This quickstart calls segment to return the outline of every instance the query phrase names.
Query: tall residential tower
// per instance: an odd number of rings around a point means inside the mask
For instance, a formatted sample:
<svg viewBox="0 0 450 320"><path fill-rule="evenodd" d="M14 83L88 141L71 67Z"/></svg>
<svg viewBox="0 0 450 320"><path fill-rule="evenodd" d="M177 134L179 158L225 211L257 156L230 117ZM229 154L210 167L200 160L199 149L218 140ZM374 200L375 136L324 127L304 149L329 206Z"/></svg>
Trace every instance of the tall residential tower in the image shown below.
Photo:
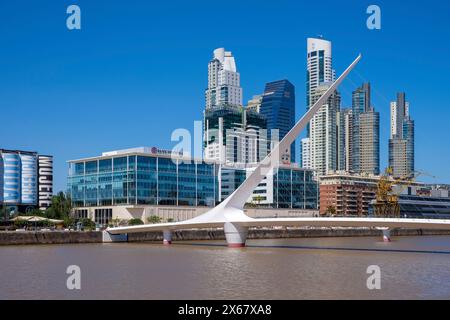
<svg viewBox="0 0 450 320"><path fill-rule="evenodd" d="M371 90L370 83L364 83L363 85L355 90L352 95L352 148L351 171L358 173L365 173L377 175L380 173L380 163L379 154L380 150L379 145L379 122L380 120L379 113L375 111L371 104Z"/></svg>
<svg viewBox="0 0 450 320"><path fill-rule="evenodd" d="M206 109L221 105L238 106L242 106L242 89L240 86L240 75L237 71L236 63L234 57L231 52L227 51L223 48L214 49L213 59L208 63L208 86L205 93L206 103Z"/></svg>
<svg viewBox="0 0 450 320"><path fill-rule="evenodd" d="M415 168L414 161L414 144L415 126L413 121L410 116L410 109L409 104L406 100L405 93L397 93L397 102L391 102L391 131L389 143L389 166L392 171L392 175L397 178L402 178L413 177Z"/></svg>

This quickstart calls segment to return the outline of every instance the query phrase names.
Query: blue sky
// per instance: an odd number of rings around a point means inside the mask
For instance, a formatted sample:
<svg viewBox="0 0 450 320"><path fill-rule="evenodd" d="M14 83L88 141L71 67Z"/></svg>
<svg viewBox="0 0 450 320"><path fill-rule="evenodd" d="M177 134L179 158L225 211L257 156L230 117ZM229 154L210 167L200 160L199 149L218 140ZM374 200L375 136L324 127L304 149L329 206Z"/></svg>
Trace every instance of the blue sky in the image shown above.
<svg viewBox="0 0 450 320"><path fill-rule="evenodd" d="M298 118L305 110L306 37L321 35L332 41L334 66L339 75L360 51L364 59L340 89L344 106L350 106L350 92L364 81L370 81L373 89L373 105L381 114L381 166L387 166L387 147L389 132L389 102L395 99L396 91L405 91L410 102L412 116L416 122L416 168L434 174L438 179L423 178L431 182L450 182L450 127L450 108L448 94L450 67L450 2L433 0L407 4L403 1L262 1L239 0L217 1L88 1L84 0L62 1L40 0L36 1L1 1L0 9L0 148L33 150L55 156L55 191L65 189L67 170L66 160L98 155L103 151L139 146L173 147L170 137L173 130L179 128L193 129L193 121L201 120L204 103L204 90L207 84L207 64L215 48L224 47L235 55L244 91L244 102L263 91L266 82L287 78L296 86ZM371 4L380 5L382 12L382 30L372 32L366 28L366 8ZM66 8L71 4L79 5L82 12L82 30L69 31L66 27Z"/></svg>

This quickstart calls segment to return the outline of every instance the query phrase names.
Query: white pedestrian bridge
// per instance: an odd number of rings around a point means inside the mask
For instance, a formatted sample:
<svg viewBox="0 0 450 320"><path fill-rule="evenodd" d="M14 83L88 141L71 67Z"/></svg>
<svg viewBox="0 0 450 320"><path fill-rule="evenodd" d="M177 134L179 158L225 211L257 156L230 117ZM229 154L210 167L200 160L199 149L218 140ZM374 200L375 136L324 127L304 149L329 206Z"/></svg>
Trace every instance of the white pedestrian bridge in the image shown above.
<svg viewBox="0 0 450 320"><path fill-rule="evenodd" d="M106 230L111 236L134 233L161 231L164 236L164 244L171 244L173 231L180 230L211 228L223 228L229 247L244 247L249 227L275 227L279 226L294 227L367 227L378 228L383 231L383 237L385 241L390 241L390 230L397 228L416 229L429 229L450 230L450 220L395 219L391 218L291 218L257 219L248 217L243 210L245 204L263 178L280 163L280 153L290 149L291 145L315 114L333 93L340 84L361 59L361 54L356 59L330 87L324 94L297 123L291 130L274 148L269 155L265 158L239 187L232 194L216 207L205 213L192 219L179 222L110 228Z"/></svg>

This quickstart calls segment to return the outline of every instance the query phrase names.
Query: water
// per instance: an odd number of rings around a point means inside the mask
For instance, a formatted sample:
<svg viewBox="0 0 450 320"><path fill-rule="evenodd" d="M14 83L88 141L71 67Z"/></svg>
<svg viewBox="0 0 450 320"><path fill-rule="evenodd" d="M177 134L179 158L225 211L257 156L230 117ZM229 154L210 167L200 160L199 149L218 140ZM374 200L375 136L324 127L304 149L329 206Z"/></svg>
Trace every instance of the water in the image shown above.
<svg viewBox="0 0 450 320"><path fill-rule="evenodd" d="M228 249L223 242L200 242L180 243L167 247L157 244L142 243L16 246L0 247L0 299L316 299L450 299L450 236L435 237L408 237L396 238L394 242L386 244L381 242L379 238L333 238L248 241L249 248L241 249ZM81 290L68 290L66 286L66 268L70 265L78 265L81 269ZM378 265L381 269L381 290L368 291L366 283L369 276L366 272L368 265Z"/></svg>

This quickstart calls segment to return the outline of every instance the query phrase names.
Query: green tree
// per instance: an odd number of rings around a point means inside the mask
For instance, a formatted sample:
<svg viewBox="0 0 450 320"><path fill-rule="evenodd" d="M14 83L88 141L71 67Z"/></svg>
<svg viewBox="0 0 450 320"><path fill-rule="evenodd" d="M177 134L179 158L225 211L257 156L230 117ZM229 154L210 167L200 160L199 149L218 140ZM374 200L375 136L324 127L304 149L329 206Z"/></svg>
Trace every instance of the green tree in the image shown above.
<svg viewBox="0 0 450 320"><path fill-rule="evenodd" d="M333 206L329 206L326 211L327 215L331 215L331 216L336 214L336 208Z"/></svg>
<svg viewBox="0 0 450 320"><path fill-rule="evenodd" d="M260 195L256 195L258 196L253 197L253 201L255 201L259 207L260 204L261 202L262 201L265 199Z"/></svg>
<svg viewBox="0 0 450 320"><path fill-rule="evenodd" d="M141 219L137 218L132 218L134 219L130 219L128 222L129 227L130 226L139 225L143 225L144 223Z"/></svg>
<svg viewBox="0 0 450 320"><path fill-rule="evenodd" d="M59 192L58 194L52 197L52 202L50 208L45 211L45 214L47 218L64 220L67 217L69 217L72 209L72 205L70 196L65 194L64 192Z"/></svg>
<svg viewBox="0 0 450 320"><path fill-rule="evenodd" d="M71 227L75 225L75 219L69 216L67 216L62 220L64 221L63 226L67 228Z"/></svg>
<svg viewBox="0 0 450 320"><path fill-rule="evenodd" d="M161 223L161 218L158 216L151 216L147 218L148 223L153 224Z"/></svg>
<svg viewBox="0 0 450 320"><path fill-rule="evenodd" d="M95 223L91 220L87 218L82 218L84 219L80 219L81 224L82 224L84 229L87 230L92 230L96 228Z"/></svg>

